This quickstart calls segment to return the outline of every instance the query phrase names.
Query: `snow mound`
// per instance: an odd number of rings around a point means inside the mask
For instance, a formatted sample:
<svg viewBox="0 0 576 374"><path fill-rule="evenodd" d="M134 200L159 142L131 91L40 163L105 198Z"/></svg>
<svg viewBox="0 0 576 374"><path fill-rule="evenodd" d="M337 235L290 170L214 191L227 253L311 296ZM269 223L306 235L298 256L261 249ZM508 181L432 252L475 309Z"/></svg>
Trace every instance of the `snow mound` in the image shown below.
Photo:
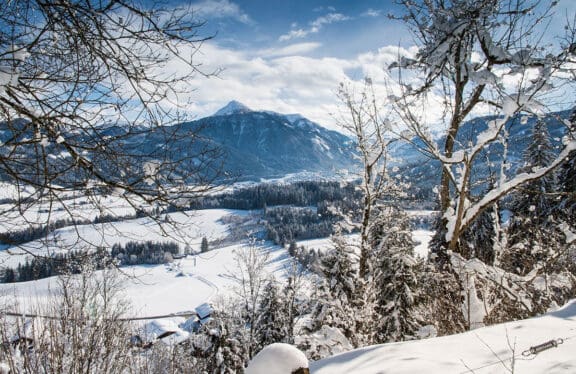
<svg viewBox="0 0 576 374"><path fill-rule="evenodd" d="M304 368L308 368L308 361L305 355L298 349L291 345L283 343L275 343L265 347L251 360L245 373L250 374L291 374L298 369Z"/></svg>

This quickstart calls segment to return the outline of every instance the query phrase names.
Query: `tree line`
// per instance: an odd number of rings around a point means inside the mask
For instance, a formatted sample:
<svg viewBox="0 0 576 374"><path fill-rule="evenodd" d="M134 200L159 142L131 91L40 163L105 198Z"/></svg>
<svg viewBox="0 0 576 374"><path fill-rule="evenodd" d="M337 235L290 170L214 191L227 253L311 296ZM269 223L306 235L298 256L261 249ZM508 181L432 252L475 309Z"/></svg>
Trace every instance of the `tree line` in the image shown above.
<svg viewBox="0 0 576 374"><path fill-rule="evenodd" d="M190 209L211 209L215 208L244 210L263 209L270 206L287 205L292 205L301 207L310 206L314 206L324 201L354 201L358 194L353 183L347 183L343 185L339 182L333 181L301 181L290 183L263 183L253 186L240 188L234 191L212 196L206 196L195 199L190 203Z"/></svg>
<svg viewBox="0 0 576 374"><path fill-rule="evenodd" d="M133 215L125 215L121 216L106 214L98 215L92 219L65 218L54 220L44 224L40 224L36 225L32 224L25 228L20 230L14 230L0 233L0 244L15 245L20 245L35 240L45 238L53 231L62 228L72 226L105 223L116 222L139 217L139 213L137 212Z"/></svg>
<svg viewBox="0 0 576 374"><path fill-rule="evenodd" d="M148 241L142 242L130 241L123 245L116 243L111 248L110 256L118 261L121 266L144 264L158 264L173 262L173 256L180 254L180 248L178 244L174 242L156 242Z"/></svg>
<svg viewBox="0 0 576 374"><path fill-rule="evenodd" d="M15 268L8 267L4 268L0 279L2 283L24 282L62 275L78 274L88 266L94 270L102 270L112 265L121 266L144 264L158 264L169 263L173 261L173 256L180 254L180 248L178 244L173 242L156 242L150 241L140 242L130 241L125 244L114 244L110 250L100 247L93 251L72 251L60 253L55 253L49 256L35 256L27 259Z"/></svg>
<svg viewBox="0 0 576 374"><path fill-rule="evenodd" d="M16 268L7 268L3 269L3 274L1 278L2 283L24 282L41 279L54 276L76 274L80 274L88 263L93 268L98 270L106 268L112 264L112 260L107 251L103 248L98 248L93 252L79 251L72 251L61 253L56 253L50 256L36 256L31 258L27 258L24 263L20 263Z"/></svg>

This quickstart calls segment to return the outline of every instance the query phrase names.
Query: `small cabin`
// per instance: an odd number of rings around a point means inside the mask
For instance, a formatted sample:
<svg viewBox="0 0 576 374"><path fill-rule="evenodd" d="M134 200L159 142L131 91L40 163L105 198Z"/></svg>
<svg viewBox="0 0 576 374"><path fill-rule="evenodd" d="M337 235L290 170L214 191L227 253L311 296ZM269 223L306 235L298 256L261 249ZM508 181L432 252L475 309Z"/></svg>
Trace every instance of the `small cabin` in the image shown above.
<svg viewBox="0 0 576 374"><path fill-rule="evenodd" d="M149 348L150 346L159 342L170 345L174 344L178 344L188 339L189 333L181 328L180 325L182 318L180 317L170 319L161 319L153 320L147 323L140 328L140 333L131 337L130 340L130 345L135 347L144 348Z"/></svg>

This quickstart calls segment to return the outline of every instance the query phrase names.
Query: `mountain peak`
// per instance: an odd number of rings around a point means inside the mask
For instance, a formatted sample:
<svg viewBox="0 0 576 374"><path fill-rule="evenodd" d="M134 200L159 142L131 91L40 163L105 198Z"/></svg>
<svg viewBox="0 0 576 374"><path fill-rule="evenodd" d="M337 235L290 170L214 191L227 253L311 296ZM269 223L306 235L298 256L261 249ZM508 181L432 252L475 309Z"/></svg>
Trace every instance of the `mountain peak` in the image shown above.
<svg viewBox="0 0 576 374"><path fill-rule="evenodd" d="M223 116L240 113L244 113L251 112L252 110L243 104L237 101L233 100L234 101L231 101L225 106L219 110L213 115L216 116Z"/></svg>

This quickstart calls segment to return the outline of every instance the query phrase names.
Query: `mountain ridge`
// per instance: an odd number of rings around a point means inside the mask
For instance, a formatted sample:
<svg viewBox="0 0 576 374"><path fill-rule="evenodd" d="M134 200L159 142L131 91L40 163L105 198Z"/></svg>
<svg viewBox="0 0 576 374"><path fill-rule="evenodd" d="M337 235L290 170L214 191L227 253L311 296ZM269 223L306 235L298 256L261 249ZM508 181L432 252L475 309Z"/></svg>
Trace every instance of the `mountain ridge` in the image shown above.
<svg viewBox="0 0 576 374"><path fill-rule="evenodd" d="M315 172L325 174L330 174L356 167L353 158L354 148L352 140L343 134L323 127L299 114L286 115L270 111L252 110L240 102L232 100L213 115L179 125L182 131L198 132L202 138L223 150L226 155L224 166L226 170L237 175L242 179L274 178L289 174L304 172Z"/></svg>

